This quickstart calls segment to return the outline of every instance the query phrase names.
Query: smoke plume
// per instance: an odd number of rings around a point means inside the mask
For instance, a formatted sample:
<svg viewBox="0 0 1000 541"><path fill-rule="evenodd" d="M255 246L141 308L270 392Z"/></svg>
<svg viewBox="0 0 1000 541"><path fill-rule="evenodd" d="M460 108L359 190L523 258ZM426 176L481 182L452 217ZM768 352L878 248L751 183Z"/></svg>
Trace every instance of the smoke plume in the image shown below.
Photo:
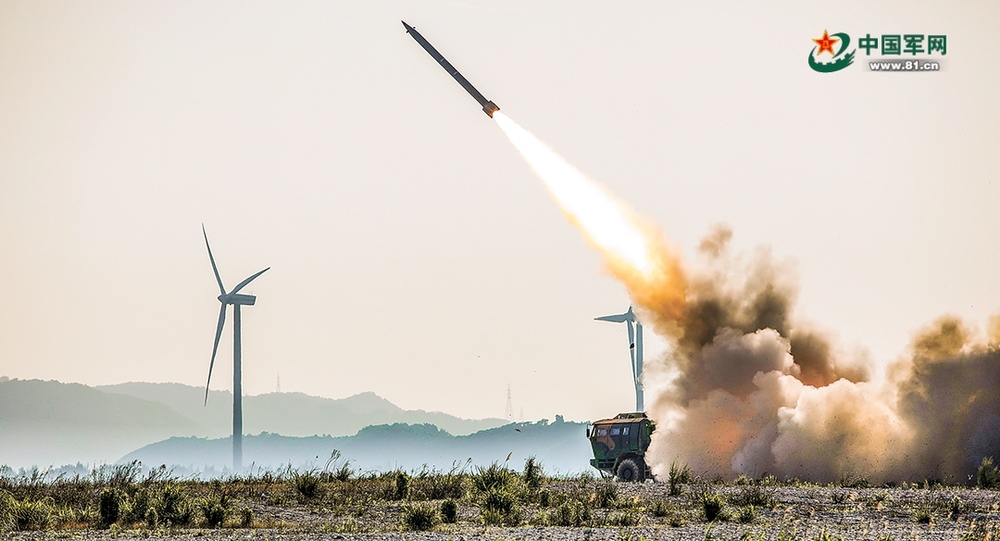
<svg viewBox="0 0 1000 541"><path fill-rule="evenodd" d="M642 321L670 342L669 352L661 359L647 360L643 383L656 430L646 457L656 476L663 478L673 461L685 462L697 474L728 479L741 474L829 482L859 475L875 482L935 480L966 482L984 456L1000 456L1000 314L989 321L984 335L955 317L943 317L915 334L909 350L889 366L880 366L863 353L845 352L824 333L794 315L797 288L793 267L761 249L748 256L733 253L728 246L734 232L724 225L715 226L699 244L696 258L687 265L656 227L600 185L582 174L546 145L498 111L493 118L543 182L570 222L580 230L588 244L603 255L607 271L625 285Z"/></svg>
<svg viewBox="0 0 1000 541"><path fill-rule="evenodd" d="M943 317L916 334L906 355L884 368L863 354L843 352L827 336L792 317L797 291L790 265L778 262L764 249L745 259L732 254L727 246L733 231L718 225L700 243L697 262L687 268L686 304L681 316L672 324L660 325L664 318L649 314L658 332L670 338L673 346L665 358L649 362L644 383L652 399L649 414L658 424L648 457L655 474L663 476L673 460L688 464L695 471L711 477L731 478L741 474L829 482L851 477L863 477L876 482L918 481L928 478L967 483L983 456L1000 456L1000 445L1000 334L996 317L991 320L984 338L956 317Z"/></svg>

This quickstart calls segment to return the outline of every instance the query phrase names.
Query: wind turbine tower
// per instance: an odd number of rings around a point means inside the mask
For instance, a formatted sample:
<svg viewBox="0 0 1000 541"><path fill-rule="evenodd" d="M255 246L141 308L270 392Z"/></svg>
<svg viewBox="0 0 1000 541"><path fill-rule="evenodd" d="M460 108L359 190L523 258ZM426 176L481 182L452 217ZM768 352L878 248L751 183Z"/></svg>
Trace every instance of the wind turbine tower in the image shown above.
<svg viewBox="0 0 1000 541"><path fill-rule="evenodd" d="M239 291L271 267L266 268L248 277L227 293L216 265L209 243L205 229L203 224L203 233L214 274L220 289L220 295L217 297L221 305L206 387L205 400L206 406L209 393L209 386L215 359L226 318L227 307L232 305L234 314L234 343L233 352L234 358L233 381L233 469L236 473L242 470L242 401L241 368L241 306L253 306L257 298L253 295L240 294Z"/></svg>
<svg viewBox="0 0 1000 541"><path fill-rule="evenodd" d="M513 422L513 408L511 396L511 391L510 384L508 384L507 394L507 398L505 412L505 417L508 422Z"/></svg>
<svg viewBox="0 0 1000 541"><path fill-rule="evenodd" d="M619 323L625 322L627 324L629 341L629 348L636 398L636 412L644 412L644 406L643 391L641 379L643 367L642 328L641 322L636 318L631 305L625 314L612 315L595 318L595 320Z"/></svg>

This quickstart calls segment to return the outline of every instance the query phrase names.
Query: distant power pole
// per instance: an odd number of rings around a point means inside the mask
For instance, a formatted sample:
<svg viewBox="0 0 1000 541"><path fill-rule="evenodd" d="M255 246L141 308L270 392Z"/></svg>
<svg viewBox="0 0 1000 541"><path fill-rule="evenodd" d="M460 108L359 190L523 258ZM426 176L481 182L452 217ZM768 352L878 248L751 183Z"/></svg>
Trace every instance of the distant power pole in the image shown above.
<svg viewBox="0 0 1000 541"><path fill-rule="evenodd" d="M508 384L505 417L508 422L513 422L513 407L512 403L511 394L510 384Z"/></svg>
<svg viewBox="0 0 1000 541"><path fill-rule="evenodd" d="M278 372L277 377L277 382L276 391L277 393L281 393L280 374L280 372Z"/></svg>
<svg viewBox="0 0 1000 541"><path fill-rule="evenodd" d="M523 422L524 420L524 416L523 407L521 407L519 412L519 416L518 420L519 422Z"/></svg>

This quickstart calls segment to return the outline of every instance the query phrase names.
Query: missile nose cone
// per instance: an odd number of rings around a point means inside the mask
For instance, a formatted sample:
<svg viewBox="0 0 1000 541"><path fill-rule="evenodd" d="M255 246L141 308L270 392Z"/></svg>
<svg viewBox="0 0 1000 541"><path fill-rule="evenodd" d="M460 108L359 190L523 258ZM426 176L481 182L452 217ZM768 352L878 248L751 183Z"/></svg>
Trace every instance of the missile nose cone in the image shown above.
<svg viewBox="0 0 1000 541"><path fill-rule="evenodd" d="M401 21L408 34L412 29L412 27L403 21Z"/></svg>

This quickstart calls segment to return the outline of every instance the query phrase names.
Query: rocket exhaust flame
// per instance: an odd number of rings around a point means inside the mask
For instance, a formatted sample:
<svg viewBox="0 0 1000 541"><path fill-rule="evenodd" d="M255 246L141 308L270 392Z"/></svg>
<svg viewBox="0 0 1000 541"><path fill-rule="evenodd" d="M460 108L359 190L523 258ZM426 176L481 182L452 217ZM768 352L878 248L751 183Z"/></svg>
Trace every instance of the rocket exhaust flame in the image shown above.
<svg viewBox="0 0 1000 541"><path fill-rule="evenodd" d="M542 181L569 221L579 228L589 243L603 255L609 271L626 285L636 304L659 315L675 317L680 315L684 302L684 278L680 262L655 226L613 195L605 188L587 177L535 136L498 111L492 117Z"/></svg>
<svg viewBox="0 0 1000 541"><path fill-rule="evenodd" d="M699 247L699 267L685 267L656 227L499 111L492 115L569 219L604 257L608 272L624 283L645 324L650 324L671 346L662 359L648 361L643 379L651 416L658 425L646 457L656 476L664 477L672 461L679 460L706 477L769 474L825 483L859 475L874 482L936 480L966 484L984 456L1000 457L1000 315L991 319L984 339L955 317L944 317L917 334L908 353L886 366L875 362L865 354L842 353L829 338L792 316L797 290L787 268L763 249L747 261L728 249L732 231L722 225L712 230Z"/></svg>
<svg viewBox="0 0 1000 541"><path fill-rule="evenodd" d="M652 270L653 263L649 251L649 241L640 229L629 216L630 212L622 202L617 201L603 188L585 176L537 138L501 113L493 115L497 123L528 162L570 219L584 231L599 248L620 259L644 275Z"/></svg>

